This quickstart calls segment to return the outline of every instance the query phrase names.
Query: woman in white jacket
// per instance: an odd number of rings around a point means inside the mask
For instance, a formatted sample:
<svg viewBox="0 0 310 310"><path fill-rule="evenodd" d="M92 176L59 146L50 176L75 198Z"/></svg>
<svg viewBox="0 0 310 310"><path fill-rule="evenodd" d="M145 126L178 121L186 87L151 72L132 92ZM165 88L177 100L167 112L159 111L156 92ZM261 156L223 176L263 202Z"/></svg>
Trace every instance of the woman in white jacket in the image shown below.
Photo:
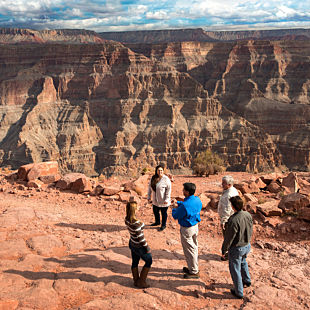
<svg viewBox="0 0 310 310"><path fill-rule="evenodd" d="M153 210L155 221L151 226L158 226L161 224L159 231L163 231L166 227L167 216L167 212L168 208L171 203L171 182L168 176L164 175L164 168L162 165L158 165L155 170L155 174L151 178L148 191L148 198L149 202L152 202L153 206ZM162 216L162 221L160 224L160 212Z"/></svg>

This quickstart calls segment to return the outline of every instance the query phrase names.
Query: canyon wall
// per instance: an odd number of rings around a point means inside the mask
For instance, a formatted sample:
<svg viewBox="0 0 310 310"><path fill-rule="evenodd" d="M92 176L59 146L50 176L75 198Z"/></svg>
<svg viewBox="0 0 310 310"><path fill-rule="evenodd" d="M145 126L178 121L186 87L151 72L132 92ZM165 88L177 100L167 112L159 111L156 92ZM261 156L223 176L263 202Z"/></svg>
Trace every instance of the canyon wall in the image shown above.
<svg viewBox="0 0 310 310"><path fill-rule="evenodd" d="M183 42L152 44L141 44L129 43L125 45L137 53L142 54L150 58L173 66L180 72L186 72L194 79L199 82L208 93L210 98L218 100L222 105L261 128L271 136L282 156L284 164L291 169L310 170L310 58L310 40L284 40L280 41L260 40L246 40L235 42Z"/></svg>
<svg viewBox="0 0 310 310"><path fill-rule="evenodd" d="M136 172L147 166L154 166L160 162L166 162L169 169L179 169L190 167L197 152L210 148L220 154L227 164L228 169L255 171L270 170L282 164L281 155L270 135L242 117L224 107L217 98L212 98L202 83L185 70L181 70L172 63L139 53L117 42L104 41L104 43L86 44L62 42L57 44L51 42L36 44L2 44L0 51L0 164L15 167L33 161L57 160L63 172L68 171L84 172L89 175Z"/></svg>

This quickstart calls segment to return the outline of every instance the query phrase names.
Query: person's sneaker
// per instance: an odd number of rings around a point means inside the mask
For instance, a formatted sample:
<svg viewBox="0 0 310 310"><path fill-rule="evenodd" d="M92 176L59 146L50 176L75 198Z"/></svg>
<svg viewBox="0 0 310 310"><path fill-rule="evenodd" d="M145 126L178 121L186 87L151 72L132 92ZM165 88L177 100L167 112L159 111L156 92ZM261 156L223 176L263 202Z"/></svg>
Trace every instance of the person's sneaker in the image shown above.
<svg viewBox="0 0 310 310"><path fill-rule="evenodd" d="M150 226L159 226L161 224L159 223L155 223L157 222L150 224Z"/></svg>
<svg viewBox="0 0 310 310"><path fill-rule="evenodd" d="M245 282L244 284L243 282L243 287L247 287L246 288L251 286L251 282Z"/></svg>
<svg viewBox="0 0 310 310"><path fill-rule="evenodd" d="M184 273L184 278L187 279L198 279L200 277L199 272L197 273Z"/></svg>
<svg viewBox="0 0 310 310"><path fill-rule="evenodd" d="M188 268L187 267L183 267L183 271L184 273L188 273L189 275L190 272Z"/></svg>
<svg viewBox="0 0 310 310"><path fill-rule="evenodd" d="M241 296L237 295L234 289L230 289L231 294L235 296L235 297L239 299L243 299L243 296Z"/></svg>
<svg viewBox="0 0 310 310"><path fill-rule="evenodd" d="M158 230L158 231L162 231L167 228L166 227L166 226L161 226Z"/></svg>

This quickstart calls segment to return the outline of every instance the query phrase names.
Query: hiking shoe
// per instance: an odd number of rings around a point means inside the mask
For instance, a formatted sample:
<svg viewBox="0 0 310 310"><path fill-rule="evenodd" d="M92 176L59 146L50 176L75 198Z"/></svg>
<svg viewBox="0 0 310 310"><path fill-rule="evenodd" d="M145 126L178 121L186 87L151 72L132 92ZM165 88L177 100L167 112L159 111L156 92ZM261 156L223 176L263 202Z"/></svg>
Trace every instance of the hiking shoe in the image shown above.
<svg viewBox="0 0 310 310"><path fill-rule="evenodd" d="M243 287L245 287L246 288L251 286L251 282L245 282L244 284L243 282Z"/></svg>
<svg viewBox="0 0 310 310"><path fill-rule="evenodd" d="M162 231L167 228L166 227L166 226L161 226L158 230L158 231Z"/></svg>
<svg viewBox="0 0 310 310"><path fill-rule="evenodd" d="M234 289L230 289L231 294L235 296L235 297L239 299L243 299L243 296L241 296L237 295Z"/></svg>
<svg viewBox="0 0 310 310"><path fill-rule="evenodd" d="M200 277L199 272L195 273L184 273L184 276L182 276L186 279L198 279Z"/></svg>
<svg viewBox="0 0 310 310"><path fill-rule="evenodd" d="M183 272L186 273L190 274L190 272L188 268L187 267L183 267Z"/></svg>

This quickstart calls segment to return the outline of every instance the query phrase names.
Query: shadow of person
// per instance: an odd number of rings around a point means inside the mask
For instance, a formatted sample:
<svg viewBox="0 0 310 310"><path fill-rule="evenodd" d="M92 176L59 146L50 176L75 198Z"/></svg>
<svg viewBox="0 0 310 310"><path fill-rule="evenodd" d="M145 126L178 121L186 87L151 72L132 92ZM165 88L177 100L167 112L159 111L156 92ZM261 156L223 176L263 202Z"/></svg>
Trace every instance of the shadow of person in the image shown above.
<svg viewBox="0 0 310 310"><path fill-rule="evenodd" d="M63 227L68 227L73 229L77 229L89 231L93 231L112 232L116 232L124 230L126 230L126 228L127 227L123 226L108 224L90 224L70 223L58 223L54 225L56 226Z"/></svg>
<svg viewBox="0 0 310 310"><path fill-rule="evenodd" d="M237 299L228 291L226 292L220 293L208 292L204 293L203 296L204 298L219 299Z"/></svg>
<svg viewBox="0 0 310 310"><path fill-rule="evenodd" d="M120 274L124 274L128 273L129 267L128 269L128 264L118 261L112 260L107 260L103 256L102 260L98 255L82 254L75 254L67 256L63 259L59 259L54 257L48 258L43 259L48 262L53 262L61 265L66 268L85 268L102 269L106 269Z"/></svg>
<svg viewBox="0 0 310 310"><path fill-rule="evenodd" d="M221 261L221 255L217 254L210 253L206 254L203 254L199 255L199 260L212 261L210 260L217 261Z"/></svg>
<svg viewBox="0 0 310 310"><path fill-rule="evenodd" d="M121 285L125 287L133 287L133 281L131 276L127 276L113 275L100 277L78 271L62 272L43 272L25 271L10 269L4 271L4 273L13 274L19 275L27 279L34 281L43 279L47 279L55 281L62 279L78 279L84 282L102 282L106 284L113 282L117 284ZM171 292L172 291L176 293L180 294L184 296L195 296L195 291L186 291L179 288L180 287L195 285L195 286L199 285L204 286L204 283L197 280L188 280L182 279L170 281L170 280L163 279L159 281L149 280L151 287L157 288Z"/></svg>

